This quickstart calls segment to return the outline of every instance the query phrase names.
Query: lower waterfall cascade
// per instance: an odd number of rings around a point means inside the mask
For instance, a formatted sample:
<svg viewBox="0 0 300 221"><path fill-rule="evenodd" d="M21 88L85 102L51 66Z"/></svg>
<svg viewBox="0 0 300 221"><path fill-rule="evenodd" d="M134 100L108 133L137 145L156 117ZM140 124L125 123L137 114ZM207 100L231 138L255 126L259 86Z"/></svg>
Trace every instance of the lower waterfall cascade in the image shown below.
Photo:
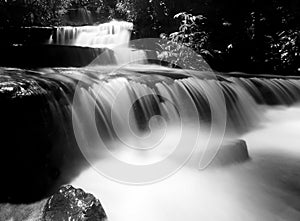
<svg viewBox="0 0 300 221"><path fill-rule="evenodd" d="M0 164L4 169L3 176L6 181L0 192L0 200L5 203L31 203L45 198L65 183L87 190L100 199L110 221L155 221L242 220L300 220L300 212L298 200L300 183L291 178L299 175L299 158L298 141L300 125L300 78L296 76L249 75L242 73L226 73L170 68L148 63L146 51L134 48L130 43L133 23L113 21L101 25L74 27L58 27L47 43L56 47L99 49L106 48L114 52L116 65L99 63L100 56L85 67L49 67L26 69L0 67L0 99L3 105L0 109L1 125L0 132L3 144L10 144L3 151ZM223 167L209 168L209 164L222 145L240 139L248 159L239 164L233 163ZM212 149L212 155L207 154ZM132 169L135 173L128 173Z"/></svg>

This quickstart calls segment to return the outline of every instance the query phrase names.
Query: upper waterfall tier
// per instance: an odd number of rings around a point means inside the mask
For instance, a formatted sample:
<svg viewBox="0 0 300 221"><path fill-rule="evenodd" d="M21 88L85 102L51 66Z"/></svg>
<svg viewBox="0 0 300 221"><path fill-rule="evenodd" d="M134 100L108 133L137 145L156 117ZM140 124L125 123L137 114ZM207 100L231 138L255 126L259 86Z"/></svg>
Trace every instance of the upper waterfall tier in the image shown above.
<svg viewBox="0 0 300 221"><path fill-rule="evenodd" d="M56 33L51 36L49 40L49 44L61 45L76 46L94 48L108 48L113 50L114 55L114 59L117 65L121 65L133 63L146 63L147 57L145 51L136 49L130 48L129 43L131 35L131 31L133 30L133 24L129 22L121 21L117 21L113 20L113 21L95 26L88 26L70 27L72 26L57 27ZM112 62L105 63L103 60L108 61L107 54L102 54L90 63L91 65L95 65L112 64Z"/></svg>
<svg viewBox="0 0 300 221"><path fill-rule="evenodd" d="M121 21L116 21L114 20L110 22L94 26L82 26L74 27L70 26L58 27L56 30L56 34L52 35L49 41L50 44L69 45L101 48L105 47L111 48L117 45L122 45L127 46L130 40L131 32L133 28L133 24L129 22Z"/></svg>

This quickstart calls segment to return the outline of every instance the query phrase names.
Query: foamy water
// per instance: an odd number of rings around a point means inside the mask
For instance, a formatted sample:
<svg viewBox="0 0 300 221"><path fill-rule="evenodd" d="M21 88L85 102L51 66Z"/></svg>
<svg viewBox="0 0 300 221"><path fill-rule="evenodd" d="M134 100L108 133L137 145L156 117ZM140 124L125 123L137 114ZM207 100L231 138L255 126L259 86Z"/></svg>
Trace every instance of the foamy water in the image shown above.
<svg viewBox="0 0 300 221"><path fill-rule="evenodd" d="M274 109L269 109L266 114L266 121L262 123L261 128L253 131L245 135L244 137L247 141L251 155L256 154L264 152L284 152L281 154L290 154L294 156L300 156L300 108L297 106L288 108L284 107L278 107Z"/></svg>
<svg viewBox="0 0 300 221"><path fill-rule="evenodd" d="M104 177L91 168L84 171L71 184L94 194L101 201L110 221L154 221L178 221L187 220L191 221L208 220L245 220L249 221L260 220L300 220L299 185L298 179L300 164L297 160L300 155L300 108L296 107L271 109L265 112L266 119L260 127L242 136L247 142L252 161L242 164L213 170L199 171L192 165L188 165L172 176L155 184L140 186L127 185L115 182Z"/></svg>

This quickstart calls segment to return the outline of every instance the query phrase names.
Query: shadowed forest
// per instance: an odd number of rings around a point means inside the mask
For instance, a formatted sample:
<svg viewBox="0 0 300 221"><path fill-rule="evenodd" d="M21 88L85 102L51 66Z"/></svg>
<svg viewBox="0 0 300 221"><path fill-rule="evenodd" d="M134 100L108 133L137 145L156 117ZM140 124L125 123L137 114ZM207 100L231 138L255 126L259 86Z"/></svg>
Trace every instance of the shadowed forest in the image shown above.
<svg viewBox="0 0 300 221"><path fill-rule="evenodd" d="M109 21L113 19L134 22L133 38L161 38L190 47L205 58L216 71L240 71L258 74L262 73L286 75L298 75L300 71L300 47L300 2L296 0L245 0L241 1L235 0L149 0L53 0L49 1L43 0L0 0L0 26L4 29L8 29L32 26L44 26L48 27L62 25L90 25Z"/></svg>

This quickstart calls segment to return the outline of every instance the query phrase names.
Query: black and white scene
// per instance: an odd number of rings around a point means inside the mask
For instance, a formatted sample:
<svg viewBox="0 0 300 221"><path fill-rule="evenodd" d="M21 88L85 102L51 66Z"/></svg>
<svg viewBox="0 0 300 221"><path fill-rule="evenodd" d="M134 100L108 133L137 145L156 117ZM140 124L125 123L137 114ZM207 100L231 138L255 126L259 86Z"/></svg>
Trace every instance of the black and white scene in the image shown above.
<svg viewBox="0 0 300 221"><path fill-rule="evenodd" d="M0 221L285 221L300 221L300 0L47 0L0 0L0 162L1 174L0 197Z"/></svg>

